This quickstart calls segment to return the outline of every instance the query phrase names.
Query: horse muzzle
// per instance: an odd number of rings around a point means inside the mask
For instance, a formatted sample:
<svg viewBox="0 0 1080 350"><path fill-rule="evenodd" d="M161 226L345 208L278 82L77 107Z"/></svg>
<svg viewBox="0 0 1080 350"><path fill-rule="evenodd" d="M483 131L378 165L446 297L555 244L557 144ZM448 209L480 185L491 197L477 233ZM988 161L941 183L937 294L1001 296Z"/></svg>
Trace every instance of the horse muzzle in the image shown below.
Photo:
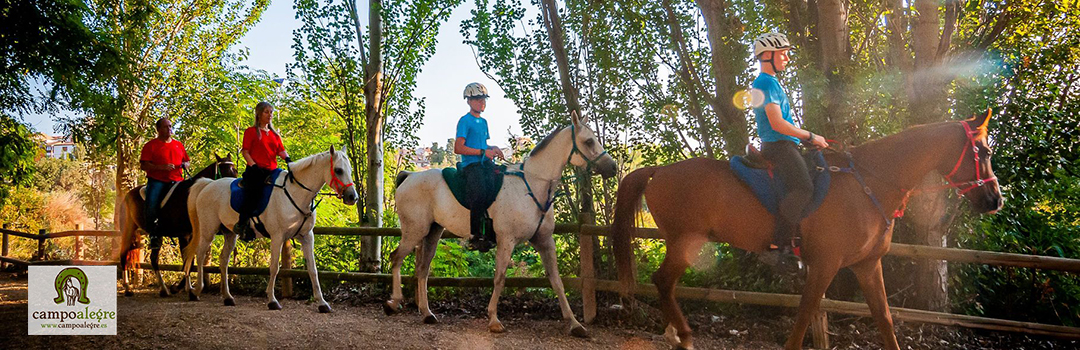
<svg viewBox="0 0 1080 350"><path fill-rule="evenodd" d="M354 205L358 202L359 198L358 194L355 189L356 188L351 187L344 192L341 197L344 204L349 205Z"/></svg>

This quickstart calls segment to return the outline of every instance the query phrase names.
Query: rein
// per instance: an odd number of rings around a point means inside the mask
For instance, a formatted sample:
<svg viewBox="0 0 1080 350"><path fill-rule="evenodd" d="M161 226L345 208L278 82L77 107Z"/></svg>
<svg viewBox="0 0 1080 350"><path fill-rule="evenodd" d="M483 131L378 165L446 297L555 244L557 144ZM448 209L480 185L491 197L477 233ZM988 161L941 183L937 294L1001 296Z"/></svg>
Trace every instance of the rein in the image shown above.
<svg viewBox="0 0 1080 350"><path fill-rule="evenodd" d="M976 180L957 183L951 178L958 173L968 150L965 146L952 171L945 177L947 184L928 188L922 188L906 189L898 187L902 192L913 192L915 195L953 188L958 188L958 195L962 195L974 189L996 181L996 176L985 179L981 177L976 135L980 134L979 130L970 128L966 122L959 122L965 128L965 135L970 143L975 165L974 169L976 176ZM850 152L843 151L849 163L847 169L829 165L830 172L840 172L852 174L863 188L863 192L870 198L887 225L892 225L894 219L903 217L907 203L906 198L901 205L891 216L886 214L886 211L856 168L854 159ZM837 151L830 146L830 150ZM883 177L875 176L883 179Z"/></svg>

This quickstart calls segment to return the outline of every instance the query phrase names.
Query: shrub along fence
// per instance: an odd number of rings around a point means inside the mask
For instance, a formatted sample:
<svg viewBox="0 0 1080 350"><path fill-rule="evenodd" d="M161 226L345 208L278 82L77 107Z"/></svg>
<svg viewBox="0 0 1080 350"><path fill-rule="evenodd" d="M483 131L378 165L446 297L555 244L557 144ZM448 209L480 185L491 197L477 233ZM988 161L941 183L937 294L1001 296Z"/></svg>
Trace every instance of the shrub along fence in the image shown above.
<svg viewBox="0 0 1080 350"><path fill-rule="evenodd" d="M108 265L116 262L81 260L80 241L87 236L119 236L117 231L93 231L79 230L49 233L43 230L37 234L8 230L6 223L3 228L2 253L0 259L3 265L12 264L24 268L29 265ZM1035 268L1080 273L1080 260L1030 255L923 246L892 243L889 255L910 258L1028 268ZM1043 335L1080 340L1080 328L893 307L891 311L894 320ZM681 299L798 308L800 295L685 287L676 287L676 296ZM582 244L580 253L581 267L577 277L561 276L566 287L580 290L583 296L584 322L592 322L596 315L596 295L597 291L618 292L621 287L618 281L597 279L593 265L594 247L590 244ZM863 303L823 299L819 316L811 324L815 348L828 348L827 312L869 317L869 308ZM358 236L400 236L400 230L395 228L342 227L315 227L315 235ZM74 259L60 260L44 260L46 239L76 238ZM320 278L369 283L392 283L390 274L325 271L319 271ZM428 286L459 287L490 287L494 283L492 278L474 277L430 277ZM592 236L608 236L608 226L568 224L556 224L555 234L577 234L582 241L590 240ZM38 251L30 261L9 257L9 236L38 240ZM282 255L287 262L278 273L287 289L291 289L291 278L307 278L307 270L291 269L291 251ZM550 287L547 278L519 277L508 277L506 287ZM230 273L240 275L269 275L269 268L231 267ZM638 228L635 233L636 238L663 239L656 229ZM655 286L648 284L639 284L635 292L640 295L657 296ZM163 271L181 271L181 265L160 265ZM403 276L403 283L415 283L415 278ZM219 273L217 267L209 266L205 270L210 273ZM446 231L442 238L457 238ZM150 268L149 263L141 263L142 268ZM292 250L287 244L285 250Z"/></svg>

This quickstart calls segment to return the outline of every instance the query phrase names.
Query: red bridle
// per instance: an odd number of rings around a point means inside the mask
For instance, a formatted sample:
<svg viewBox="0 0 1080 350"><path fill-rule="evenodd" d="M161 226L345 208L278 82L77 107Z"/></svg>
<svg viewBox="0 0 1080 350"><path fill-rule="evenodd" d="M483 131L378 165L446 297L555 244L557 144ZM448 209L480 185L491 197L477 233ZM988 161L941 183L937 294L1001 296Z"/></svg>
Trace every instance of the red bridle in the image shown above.
<svg viewBox="0 0 1080 350"><path fill-rule="evenodd" d="M971 146L975 166L974 169L976 176L976 180L956 183L952 178L960 169L962 163L968 151L967 147L964 148L952 171L948 174L944 176L948 184L927 189L918 189L917 192L926 192L952 188L957 188L960 193L957 194L962 195L974 189L996 181L996 176L985 179L982 178L980 170L980 162L976 137L981 131L977 129L971 129L966 121L961 123L965 130L965 134L968 139Z"/></svg>
<svg viewBox="0 0 1080 350"><path fill-rule="evenodd" d="M331 176L330 187L334 189L336 194L337 198L342 198L342 192L351 186L353 186L352 182L346 184L338 178L334 172L334 156L335 156L332 152L330 155L331 157L330 162L331 166L329 171Z"/></svg>

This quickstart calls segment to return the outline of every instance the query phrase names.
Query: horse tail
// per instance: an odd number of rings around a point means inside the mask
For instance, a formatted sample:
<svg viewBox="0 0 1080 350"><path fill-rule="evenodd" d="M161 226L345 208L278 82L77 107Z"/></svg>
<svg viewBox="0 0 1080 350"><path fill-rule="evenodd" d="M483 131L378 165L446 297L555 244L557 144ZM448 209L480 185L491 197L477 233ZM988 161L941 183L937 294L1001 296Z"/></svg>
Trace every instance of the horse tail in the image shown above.
<svg viewBox="0 0 1080 350"><path fill-rule="evenodd" d="M214 182L211 179L201 178L196 180L189 190L187 200L187 210L192 229L192 237L188 245L190 247L193 243L198 241L200 233L199 219L197 211L197 200L200 193L209 183Z"/></svg>
<svg viewBox="0 0 1080 350"><path fill-rule="evenodd" d="M632 295L636 286L636 278L633 274L634 257L631 242L634 229L634 220L641 205L643 193L648 183L659 167L646 167L632 172L624 177L621 181L618 188L615 212L611 234L619 278L623 287L622 295Z"/></svg>
<svg viewBox="0 0 1080 350"><path fill-rule="evenodd" d="M137 213L128 212L134 204L133 196L137 196L138 187L130 191L124 198L116 212L117 227L120 231L121 235L120 243L112 255L121 265L122 270L124 271L136 268L139 261L138 258L141 253L141 249L138 243L142 237L138 232L139 229L137 224L138 216L142 214L141 210Z"/></svg>
<svg viewBox="0 0 1080 350"><path fill-rule="evenodd" d="M401 184L405 181L408 176L412 174L412 172L404 171L400 171L396 177L395 182L395 187L400 187Z"/></svg>

